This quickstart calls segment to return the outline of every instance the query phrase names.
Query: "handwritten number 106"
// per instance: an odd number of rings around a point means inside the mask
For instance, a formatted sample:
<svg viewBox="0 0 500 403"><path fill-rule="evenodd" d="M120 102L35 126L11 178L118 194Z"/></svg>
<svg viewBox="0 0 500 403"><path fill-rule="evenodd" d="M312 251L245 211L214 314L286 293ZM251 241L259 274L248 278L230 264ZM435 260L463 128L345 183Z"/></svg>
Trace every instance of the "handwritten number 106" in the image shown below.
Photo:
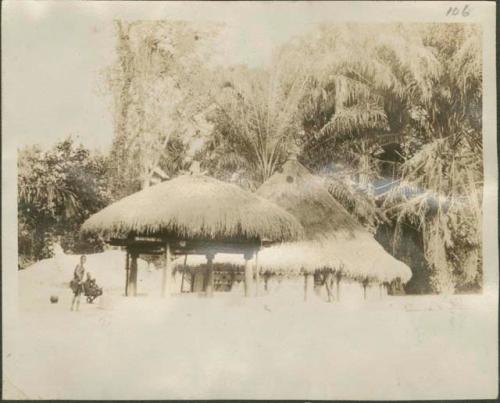
<svg viewBox="0 0 500 403"><path fill-rule="evenodd" d="M465 5L461 10L459 7L450 7L447 12L446 15L447 16L456 16L461 15L465 17L469 16L470 14L470 9L469 5Z"/></svg>

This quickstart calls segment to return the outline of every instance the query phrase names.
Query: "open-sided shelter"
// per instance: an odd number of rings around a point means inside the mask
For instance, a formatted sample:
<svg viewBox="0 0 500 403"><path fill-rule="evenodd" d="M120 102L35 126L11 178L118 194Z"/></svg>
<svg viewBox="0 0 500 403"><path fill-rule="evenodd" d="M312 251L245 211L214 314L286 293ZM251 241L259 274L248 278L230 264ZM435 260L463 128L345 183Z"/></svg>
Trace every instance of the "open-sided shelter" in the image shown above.
<svg viewBox="0 0 500 403"><path fill-rule="evenodd" d="M126 197L112 204L90 217L82 226L82 232L102 234L111 245L126 247L127 252L126 267L126 295L137 295L137 257L142 254L157 254L164 255L164 266L162 286L162 295L167 294L167 287L171 282L172 270L171 255L203 255L207 258L206 291L209 295L213 293L213 278L212 263L216 253L226 253L243 255L245 263L245 283L247 287L252 280L250 261L264 242L279 242L295 240L303 236L303 228L296 218L271 202L231 184L200 174L180 175L173 179L150 187Z"/></svg>

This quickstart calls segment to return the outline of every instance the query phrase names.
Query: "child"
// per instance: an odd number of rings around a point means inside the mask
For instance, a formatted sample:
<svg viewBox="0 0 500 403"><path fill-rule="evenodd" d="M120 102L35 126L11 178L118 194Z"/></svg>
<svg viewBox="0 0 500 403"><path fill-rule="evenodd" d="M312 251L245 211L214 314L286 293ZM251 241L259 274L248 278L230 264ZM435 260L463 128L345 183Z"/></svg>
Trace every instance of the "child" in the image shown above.
<svg viewBox="0 0 500 403"><path fill-rule="evenodd" d="M83 286L83 282L85 274L85 269L84 265L86 261L86 256L82 255L80 259L80 263L76 267L74 271L74 277L70 284L74 294L71 307L71 311L73 311L76 303L76 310L79 310L81 295L84 291Z"/></svg>

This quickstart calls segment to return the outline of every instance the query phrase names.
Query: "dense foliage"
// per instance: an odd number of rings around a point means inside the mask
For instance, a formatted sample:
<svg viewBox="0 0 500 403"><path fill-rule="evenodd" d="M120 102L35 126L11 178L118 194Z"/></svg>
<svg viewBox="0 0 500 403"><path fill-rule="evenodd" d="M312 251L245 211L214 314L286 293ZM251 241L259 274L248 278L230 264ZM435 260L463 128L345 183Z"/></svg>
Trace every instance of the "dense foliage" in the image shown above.
<svg viewBox="0 0 500 403"><path fill-rule="evenodd" d="M101 240L94 238L81 238L79 232L80 224L93 213L104 207L108 202L106 163L104 157L92 154L84 147L75 145L70 138L57 144L51 149L44 151L37 147L27 147L19 151L18 160L18 242L21 267L32 261L52 256L52 244L57 241L61 242L63 249L77 253L84 253L98 250L102 247Z"/></svg>

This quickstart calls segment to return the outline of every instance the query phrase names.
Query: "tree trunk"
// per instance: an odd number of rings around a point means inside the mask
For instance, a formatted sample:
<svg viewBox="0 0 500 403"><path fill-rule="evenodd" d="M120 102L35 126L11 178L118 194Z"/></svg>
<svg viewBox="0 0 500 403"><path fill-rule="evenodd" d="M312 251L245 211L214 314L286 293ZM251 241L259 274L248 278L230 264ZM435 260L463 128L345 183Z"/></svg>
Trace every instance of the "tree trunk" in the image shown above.
<svg viewBox="0 0 500 403"><path fill-rule="evenodd" d="M112 169L116 178L123 178L120 174L127 171L126 169L127 154L126 150L127 146L127 131L128 115L131 102L130 88L134 77L132 69L133 65L133 53L131 49L129 36L130 26L127 22L116 21L116 25L118 41L117 52L121 76L120 78L121 88L118 89L119 94L114 94L117 101L115 107L116 112L114 129L115 133L112 150ZM123 186L120 179L111 185L116 188Z"/></svg>

